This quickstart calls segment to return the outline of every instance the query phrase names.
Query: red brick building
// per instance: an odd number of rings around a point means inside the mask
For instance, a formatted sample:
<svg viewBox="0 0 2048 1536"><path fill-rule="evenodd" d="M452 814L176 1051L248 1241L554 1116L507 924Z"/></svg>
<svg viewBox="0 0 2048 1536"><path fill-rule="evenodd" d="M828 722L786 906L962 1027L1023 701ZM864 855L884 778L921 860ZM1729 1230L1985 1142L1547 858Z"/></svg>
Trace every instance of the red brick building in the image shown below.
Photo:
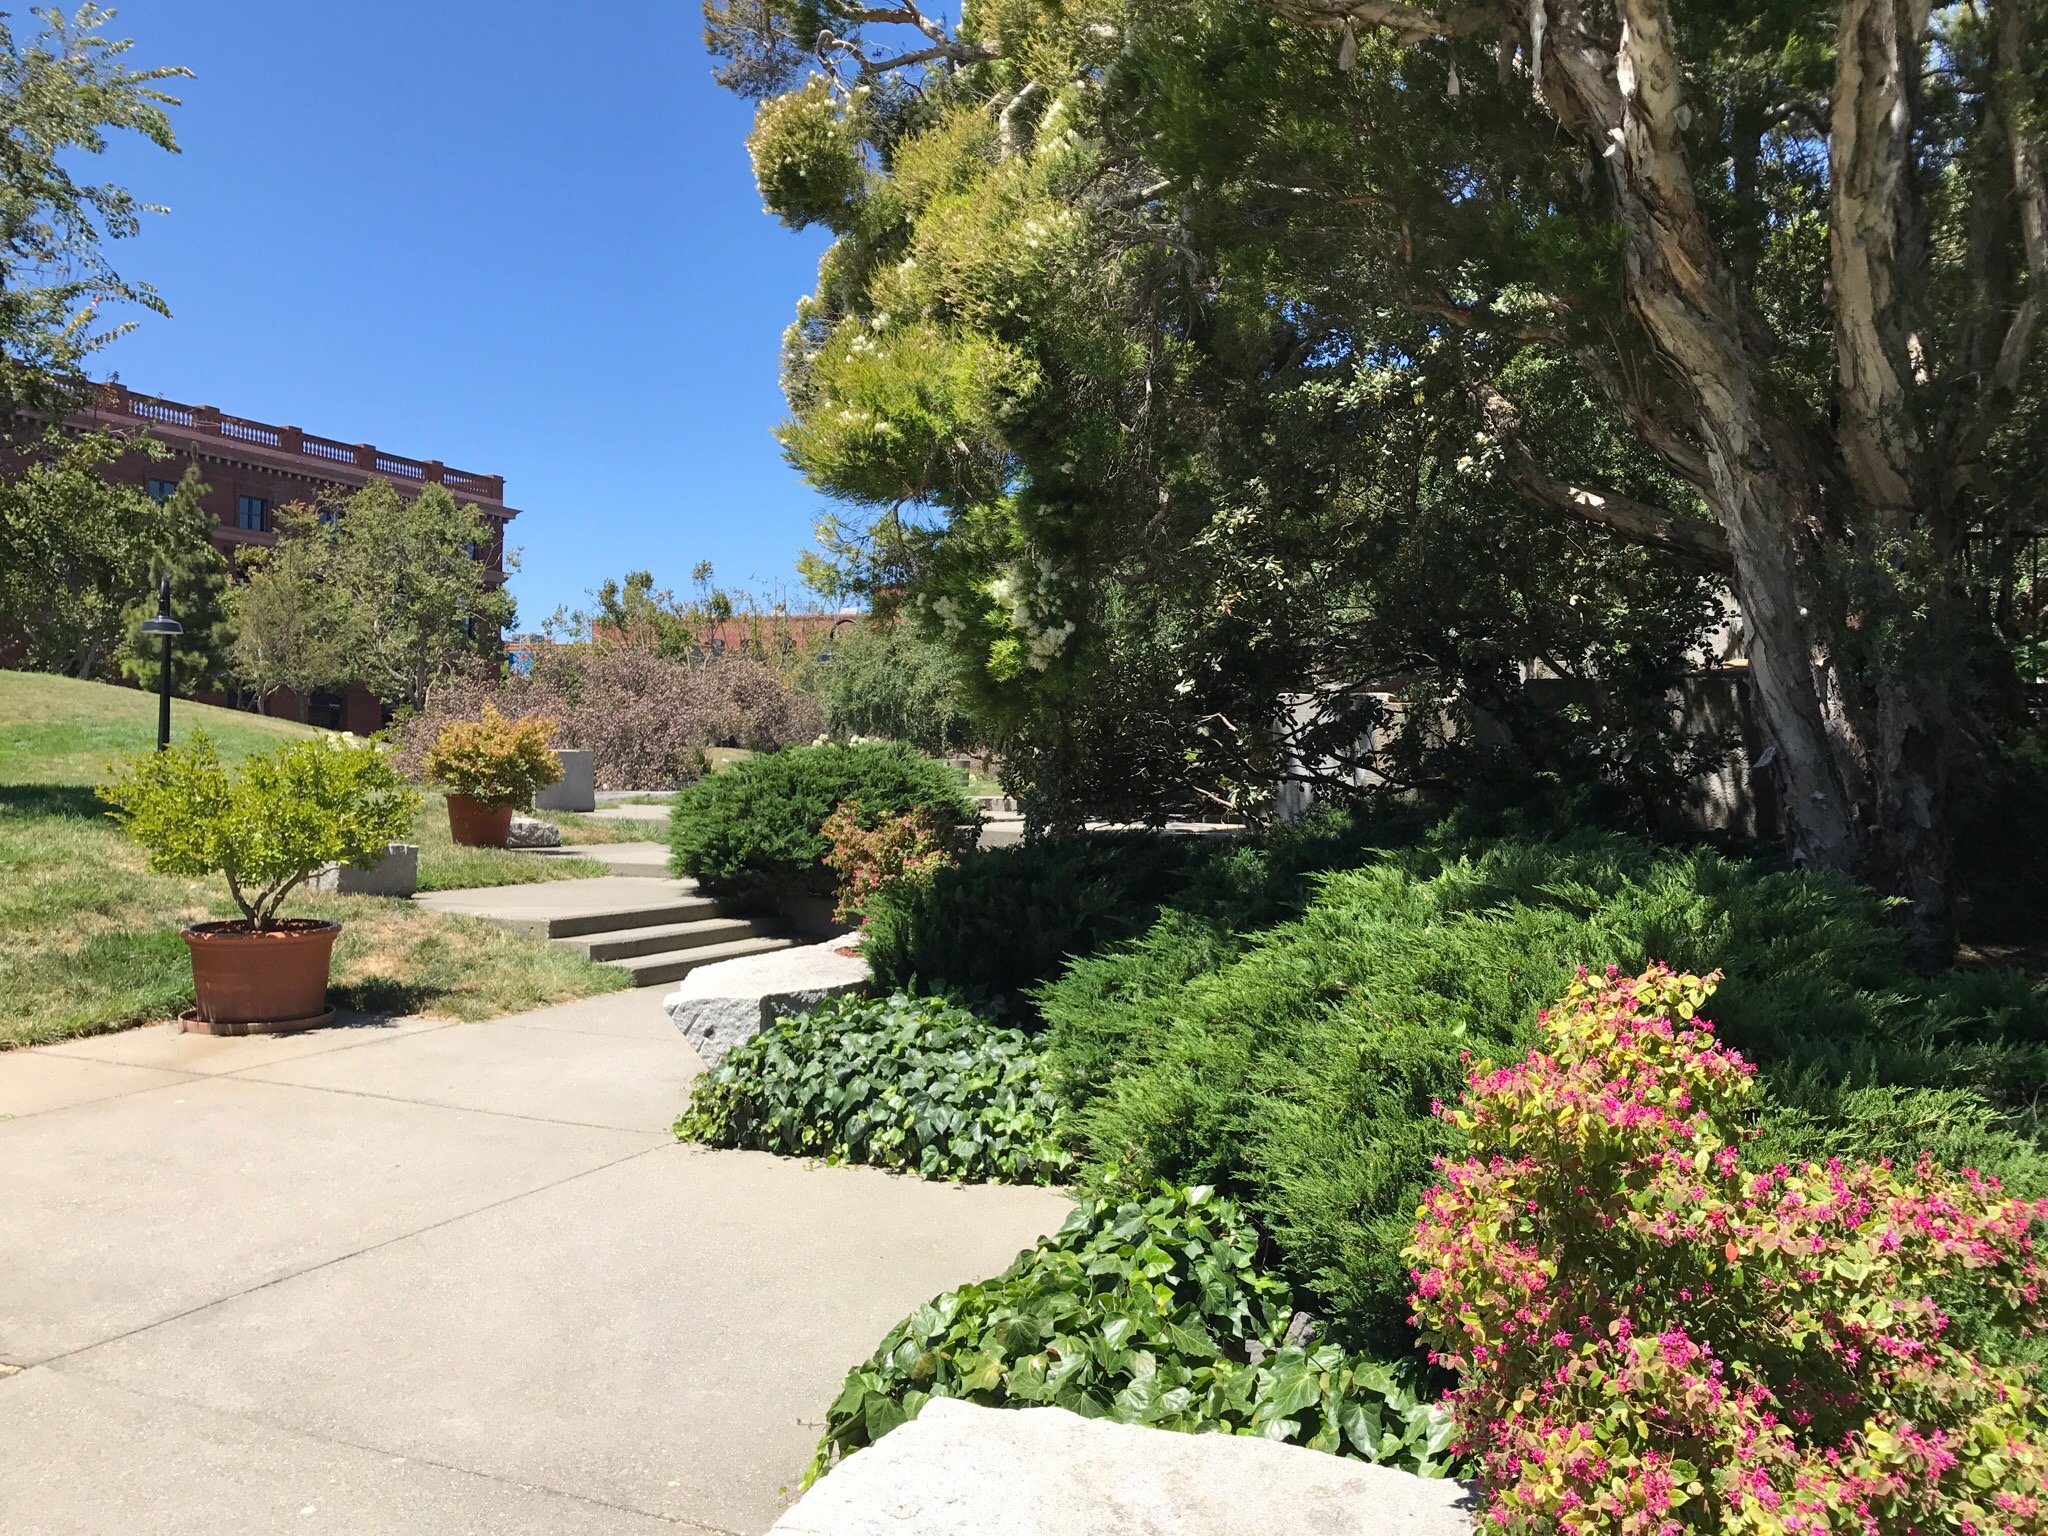
<svg viewBox="0 0 2048 1536"><path fill-rule="evenodd" d="M327 493L359 491L373 479L385 480L402 494L415 494L427 484L442 484L460 504L474 508L492 530L488 546L476 551L496 583L504 582L505 527L519 512L505 504L503 477L453 469L437 460L421 460L390 453L370 444L351 444L283 426L228 415L211 406L196 406L134 393L118 383L95 386L92 404L72 421L80 429L133 434L144 430L173 451L171 457L156 460L139 451L124 454L104 468L109 480L135 486L160 499L170 495L189 465L209 488L203 504L214 519L214 542L230 556L239 546L275 544L275 513L291 503L313 503ZM374 730L383 723L383 706L364 690L352 689L347 697L272 698L269 710L356 732Z"/></svg>

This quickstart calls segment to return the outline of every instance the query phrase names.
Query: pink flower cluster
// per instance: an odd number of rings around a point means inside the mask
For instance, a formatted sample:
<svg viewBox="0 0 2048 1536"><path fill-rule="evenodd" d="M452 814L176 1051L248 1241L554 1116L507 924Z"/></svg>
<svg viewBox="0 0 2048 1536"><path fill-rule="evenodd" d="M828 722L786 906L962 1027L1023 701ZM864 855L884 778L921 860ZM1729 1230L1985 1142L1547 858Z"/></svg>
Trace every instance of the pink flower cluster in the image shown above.
<svg viewBox="0 0 2048 1536"><path fill-rule="evenodd" d="M820 830L831 846L823 861L841 877L834 918L842 921L863 916L868 903L881 891L901 881L926 880L937 870L957 862L943 831L928 814L916 812L881 816L872 827L864 825L860 803L851 800L838 805Z"/></svg>
<svg viewBox="0 0 2048 1536"><path fill-rule="evenodd" d="M1720 1045L1699 1010L1720 978L1679 975L1658 964L1636 978L1582 975L1542 1021L1546 1044L1516 1065L1475 1070L1460 1106L1439 1111L1467 1135L1469 1156L1440 1164L1409 1249L1415 1316L1438 1362L1459 1373L1451 1407L1489 1498L1483 1521L1492 1532L1672 1536L1685 1532L1995 1536L2048 1533L2048 1446L2042 1442L2043 1403L2019 1368L1978 1358L1955 1341L1950 1308L1960 1296L2019 1331L2040 1319L2048 1203L2016 1200L1970 1169L1952 1176L1925 1158L1907 1173L1885 1164L1742 1167L1743 1116L1757 1095L1752 1066Z"/></svg>

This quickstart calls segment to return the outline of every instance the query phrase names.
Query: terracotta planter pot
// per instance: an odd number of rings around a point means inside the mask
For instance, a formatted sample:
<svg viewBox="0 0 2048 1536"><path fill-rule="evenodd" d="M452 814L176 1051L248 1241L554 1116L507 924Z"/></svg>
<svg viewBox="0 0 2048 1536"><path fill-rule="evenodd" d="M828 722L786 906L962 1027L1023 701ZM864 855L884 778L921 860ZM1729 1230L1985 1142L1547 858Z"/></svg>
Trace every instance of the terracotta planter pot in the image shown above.
<svg viewBox="0 0 2048 1536"><path fill-rule="evenodd" d="M317 1023L328 1013L326 1002L332 952L340 923L296 918L257 933L242 921L195 924L182 931L191 953L196 999L195 1016L201 1025L242 1026Z"/></svg>
<svg viewBox="0 0 2048 1536"><path fill-rule="evenodd" d="M516 808L510 805L499 807L486 806L466 795L451 792L446 799L452 838L460 846L504 848Z"/></svg>

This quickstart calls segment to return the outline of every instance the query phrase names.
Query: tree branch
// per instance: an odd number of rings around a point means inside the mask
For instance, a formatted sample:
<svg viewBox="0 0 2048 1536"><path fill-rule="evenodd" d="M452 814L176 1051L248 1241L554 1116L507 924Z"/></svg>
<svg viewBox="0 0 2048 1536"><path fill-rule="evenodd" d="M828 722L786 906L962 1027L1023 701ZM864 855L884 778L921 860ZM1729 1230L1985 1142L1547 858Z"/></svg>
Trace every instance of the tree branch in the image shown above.
<svg viewBox="0 0 2048 1536"><path fill-rule="evenodd" d="M1275 8L1284 16L1303 24L1334 31L1349 31L1362 26L1387 29L1403 42L1409 44L1496 30L1505 18L1513 15L1515 7L1504 4L1455 4L1438 11L1394 0L1274 0Z"/></svg>
<svg viewBox="0 0 2048 1536"><path fill-rule="evenodd" d="M1473 385L1473 395L1486 426L1506 457L1509 479L1526 499L1545 509L1600 526L1628 540L1665 550L1725 574L1734 568L1727 534L1719 525L1679 514L1610 489L1582 487L1559 479L1543 469L1520 436L1520 413L1513 403L1488 384Z"/></svg>

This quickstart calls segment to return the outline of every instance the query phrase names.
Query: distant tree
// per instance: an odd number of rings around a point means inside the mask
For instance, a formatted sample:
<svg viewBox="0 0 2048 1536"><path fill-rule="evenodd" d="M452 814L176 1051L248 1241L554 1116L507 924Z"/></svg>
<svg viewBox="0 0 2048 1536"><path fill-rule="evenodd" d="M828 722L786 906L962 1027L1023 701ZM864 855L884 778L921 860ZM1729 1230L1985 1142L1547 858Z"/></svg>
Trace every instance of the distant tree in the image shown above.
<svg viewBox="0 0 2048 1536"><path fill-rule="evenodd" d="M233 676L229 654L235 637L227 600L233 568L211 541L212 518L201 503L208 488L190 467L161 509L171 535L171 545L152 557L144 590L130 603L123 616L119 660L123 674L146 690L158 688L161 659L160 641L142 634L139 626L157 610L157 582L168 576L174 615L184 629L173 648L172 691L184 697L228 688Z"/></svg>
<svg viewBox="0 0 2048 1536"><path fill-rule="evenodd" d="M245 556L251 579L233 599L235 673L260 691L282 685L302 694L316 688L362 687L388 703L419 707L435 684L466 664L496 653L515 606L476 556L492 536L484 519L436 484L409 501L382 480L367 487L319 508L291 507L280 510L278 544Z"/></svg>
<svg viewBox="0 0 2048 1536"><path fill-rule="evenodd" d="M337 604L319 569L322 551L315 541L285 538L272 550L256 552L245 561L246 579L233 585L224 597L232 634L227 657L232 677L252 689L262 709L274 692L287 688L302 698L339 680L348 671L343 626Z"/></svg>
<svg viewBox="0 0 2048 1536"><path fill-rule="evenodd" d="M977 726L967 710L957 655L908 624L861 621L839 628L830 648L830 660L815 667L813 687L826 709L830 731L837 736L880 737L904 741L932 753L964 749L978 743Z"/></svg>

